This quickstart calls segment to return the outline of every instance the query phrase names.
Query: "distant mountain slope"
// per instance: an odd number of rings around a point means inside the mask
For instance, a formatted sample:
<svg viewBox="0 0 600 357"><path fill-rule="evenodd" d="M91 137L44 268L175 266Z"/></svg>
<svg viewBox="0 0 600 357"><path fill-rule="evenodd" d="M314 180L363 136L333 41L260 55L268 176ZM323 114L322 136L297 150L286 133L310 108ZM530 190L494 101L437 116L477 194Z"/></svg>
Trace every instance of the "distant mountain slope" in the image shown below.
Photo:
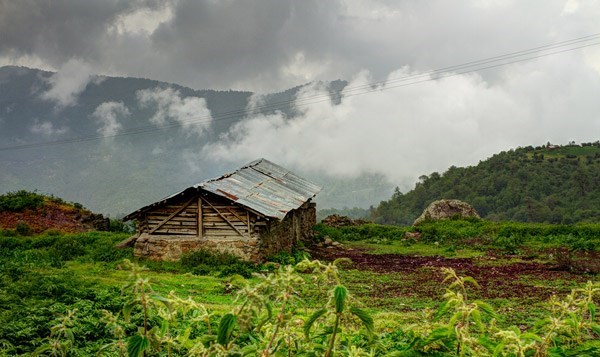
<svg viewBox="0 0 600 357"><path fill-rule="evenodd" d="M372 213L372 217L376 222L388 224L411 224L427 205L433 201L444 198L456 198L472 204L483 218L494 220L507 220L528 222L572 223L581 221L592 222L600 222L600 142L586 144L563 146L546 145L537 148L529 147L499 153L475 166L463 168L451 167L441 175L435 172L427 176L421 176L414 189L404 195L397 190L389 200L382 202Z"/></svg>
<svg viewBox="0 0 600 357"><path fill-rule="evenodd" d="M217 140L234 125L243 120L254 93L241 91L196 90L174 84L139 78L122 78L91 75L87 78L70 78L71 73L61 74L23 67L7 66L0 68L0 148L116 133L139 131L139 134L15 150L0 150L0 193L24 189L56 195L75 202L80 202L94 211L114 216L124 214L203 180L226 173L245 162L225 163L212 161L200 152L204 146ZM306 176L326 188L317 198L320 207L353 206L365 202L372 203L388 197L393 188L381 176L335 180L325 174L320 177ZM303 85L282 92L262 95L258 106L254 106L253 113L268 114L278 111L284 113L289 118L294 116L293 100ZM339 103L339 94L348 83L339 80L323 84L332 91L331 100ZM202 135L196 135L188 119L194 121L204 131ZM372 190L357 192L367 181ZM298 168L288 167L302 175ZM58 76L63 82L57 86Z"/></svg>

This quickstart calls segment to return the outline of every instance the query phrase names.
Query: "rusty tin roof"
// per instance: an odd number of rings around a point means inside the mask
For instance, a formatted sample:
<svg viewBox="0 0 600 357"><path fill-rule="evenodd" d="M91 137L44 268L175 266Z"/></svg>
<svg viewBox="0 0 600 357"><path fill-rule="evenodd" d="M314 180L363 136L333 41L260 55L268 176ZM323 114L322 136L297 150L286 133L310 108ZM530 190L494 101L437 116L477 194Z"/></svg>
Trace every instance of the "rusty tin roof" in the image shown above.
<svg viewBox="0 0 600 357"><path fill-rule="evenodd" d="M153 204L144 207L124 217L124 220L134 219L139 213L153 206L161 204L178 195L193 189L201 189L223 197L268 217L283 219L288 212L298 208L321 191L321 187L307 180L300 177L288 170L265 159L258 159L229 174L199 183L187 189L167 197Z"/></svg>

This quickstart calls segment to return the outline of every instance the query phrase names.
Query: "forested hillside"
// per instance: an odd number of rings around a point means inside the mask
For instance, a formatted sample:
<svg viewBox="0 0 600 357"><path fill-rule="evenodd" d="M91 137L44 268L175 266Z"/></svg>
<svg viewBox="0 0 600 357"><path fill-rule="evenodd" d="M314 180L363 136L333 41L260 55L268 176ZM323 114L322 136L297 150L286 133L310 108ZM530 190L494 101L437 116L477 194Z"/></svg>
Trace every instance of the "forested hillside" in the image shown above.
<svg viewBox="0 0 600 357"><path fill-rule="evenodd" d="M444 198L464 200L474 206L482 218L493 220L506 220L526 222L572 223L579 222L600 222L600 141L578 145L556 146L550 144L535 148L531 146L499 153L475 166L463 168L451 167L443 174L435 172L429 175L421 176L414 189L404 194L397 189L390 200L381 202L371 213L373 220L379 223L404 225L411 224L427 205L433 201Z"/></svg>

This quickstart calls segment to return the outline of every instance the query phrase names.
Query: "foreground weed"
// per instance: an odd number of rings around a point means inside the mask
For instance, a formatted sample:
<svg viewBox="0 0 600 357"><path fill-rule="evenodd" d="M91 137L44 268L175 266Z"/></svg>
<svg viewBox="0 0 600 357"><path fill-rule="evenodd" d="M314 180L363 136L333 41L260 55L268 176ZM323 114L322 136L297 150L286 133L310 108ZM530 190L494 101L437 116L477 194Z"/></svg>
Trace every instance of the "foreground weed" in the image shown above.
<svg viewBox="0 0 600 357"><path fill-rule="evenodd" d="M113 336L113 341L103 346L98 353L123 356L259 356L263 357L286 356L397 356L420 355L455 356L600 356L600 326L597 321L596 308L600 285L590 282L584 287L574 290L565 299L551 298L547 317L538 323L534 331L523 331L517 327L499 328L496 323L497 315L487 303L469 298L469 290L479 286L473 278L458 276L453 269L443 269L447 286L445 300L436 311L423 311L424 322L404 329L377 335L372 318L352 296L339 279L339 262L325 264L318 261L304 260L295 266L287 265L265 275L257 276L258 283L251 285L242 280L235 285L242 286L232 310L219 318L191 297L184 299L172 292L164 296L157 294L142 268L126 261L120 265L130 271L129 279L122 291L125 301L119 312L105 311L102 321ZM65 356L76 353L74 330L78 321L72 309L57 320L44 344L36 350L35 355ZM310 312L305 301L316 298L323 303L312 304Z"/></svg>
<svg viewBox="0 0 600 357"><path fill-rule="evenodd" d="M518 357L533 356L600 356L600 326L596 320L596 306L595 301L600 291L599 285L589 282L584 288L574 289L564 300L553 296L548 303L549 309L548 317L538 322L535 331L523 331L514 326L501 330L496 323L497 315L489 305L482 301L468 299L468 286L478 287L477 281L470 277L460 277L452 269L442 268L446 281L450 283L444 296L446 300L430 318L421 326L414 327L403 333L411 338L404 348L404 352L415 352L462 356L514 356ZM442 317L446 317L445 323L439 324Z"/></svg>
<svg viewBox="0 0 600 357"><path fill-rule="evenodd" d="M432 346L454 352L460 356L482 354L482 347L479 338L486 338L487 327L484 323L484 316L492 320L498 317L491 306L480 300L469 301L467 291L468 284L478 288L478 283L471 277L459 277L453 269L441 268L445 276L444 282L450 282L443 297L447 300L439 307L434 316L434 322L445 316L450 316L446 324L435 328L420 344L424 346Z"/></svg>
<svg viewBox="0 0 600 357"><path fill-rule="evenodd" d="M43 355L48 356L67 356L68 351L72 348L75 340L73 332L73 327L76 322L76 309L70 310L56 320L56 324L51 327L51 333L47 340L47 342L35 350L33 354L35 356Z"/></svg>
<svg viewBox="0 0 600 357"><path fill-rule="evenodd" d="M597 307L594 300L596 296L600 294L600 286L589 281L584 288L573 289L571 293L564 299L558 299L555 295L551 298L549 304L550 316L538 323L538 328L541 332L540 350L545 353L546 349L550 354L559 355L576 355L580 353L592 351L600 355L600 326L596 319L596 313Z"/></svg>

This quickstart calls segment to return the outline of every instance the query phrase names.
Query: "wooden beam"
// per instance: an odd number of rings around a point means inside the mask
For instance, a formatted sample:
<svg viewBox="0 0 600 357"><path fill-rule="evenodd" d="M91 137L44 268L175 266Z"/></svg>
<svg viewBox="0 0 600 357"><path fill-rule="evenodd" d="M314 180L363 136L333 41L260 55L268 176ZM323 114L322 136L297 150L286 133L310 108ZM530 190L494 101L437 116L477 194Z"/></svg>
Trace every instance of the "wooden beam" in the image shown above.
<svg viewBox="0 0 600 357"><path fill-rule="evenodd" d="M198 215L197 219L198 229L198 237L201 238L203 237L203 218L202 205L202 201L201 197L198 197Z"/></svg>
<svg viewBox="0 0 600 357"><path fill-rule="evenodd" d="M251 227L250 216L249 211L246 211L247 221L247 225L248 237L251 237Z"/></svg>
<svg viewBox="0 0 600 357"><path fill-rule="evenodd" d="M244 234L231 222L206 199L202 198L202 200L208 204L211 208L221 216L221 218L225 220L240 236L244 237Z"/></svg>
<svg viewBox="0 0 600 357"><path fill-rule="evenodd" d="M147 233L150 234L151 234L157 230L161 227L172 218L182 211L187 208L188 205L192 202L194 198L193 198L188 201L180 208L178 209L174 212L152 229Z"/></svg>
<svg viewBox="0 0 600 357"><path fill-rule="evenodd" d="M236 213L235 210L232 210L231 207L226 207L227 211L234 215L237 218L243 223L246 224L246 223L243 218Z"/></svg>

